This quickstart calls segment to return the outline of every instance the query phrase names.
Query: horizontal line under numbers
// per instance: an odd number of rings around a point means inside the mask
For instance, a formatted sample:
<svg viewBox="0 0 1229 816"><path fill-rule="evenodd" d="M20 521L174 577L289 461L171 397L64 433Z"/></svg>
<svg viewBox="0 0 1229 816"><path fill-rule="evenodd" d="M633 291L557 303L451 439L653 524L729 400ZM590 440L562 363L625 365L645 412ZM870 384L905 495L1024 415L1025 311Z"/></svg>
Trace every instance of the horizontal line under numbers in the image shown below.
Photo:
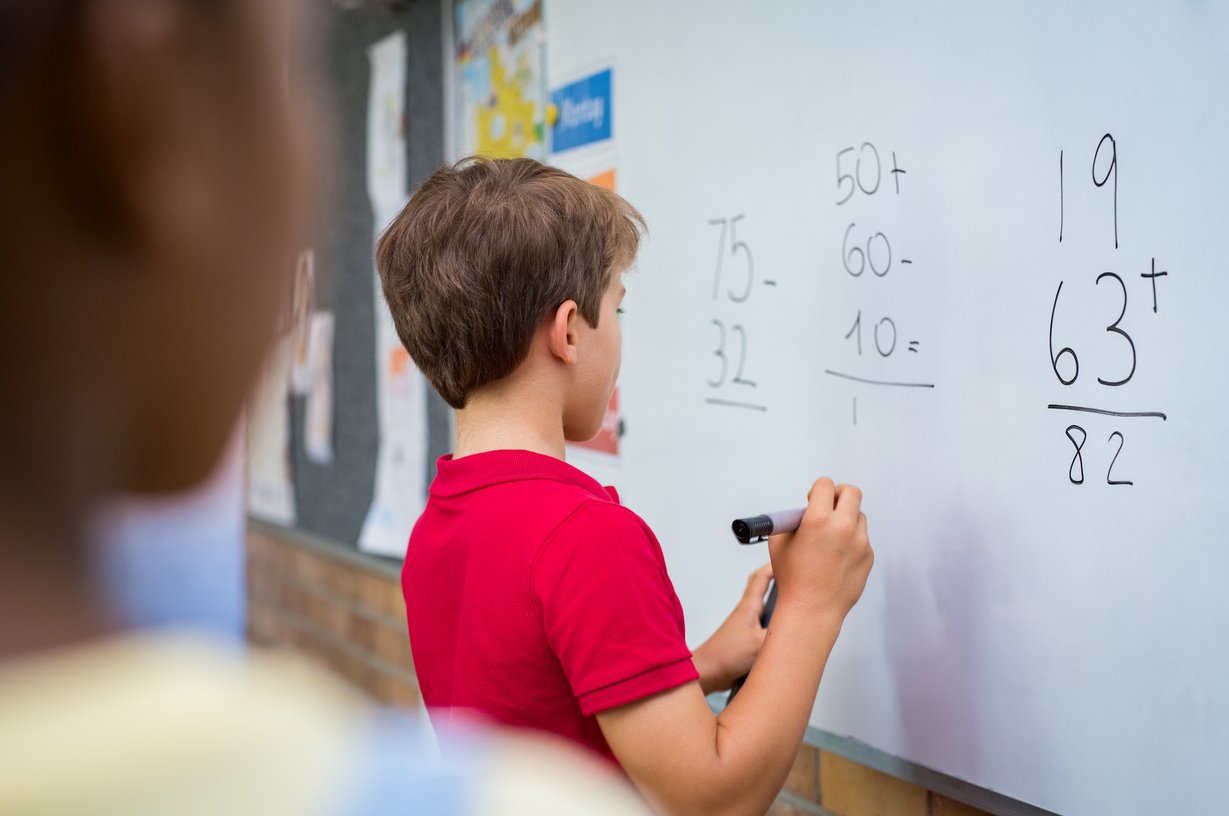
<svg viewBox="0 0 1229 816"><path fill-rule="evenodd" d="M911 388L927 388L932 389L936 387L933 383L888 381L860 377L832 370L825 370L825 374L857 382L874 385Z"/></svg>
<svg viewBox="0 0 1229 816"><path fill-rule="evenodd" d="M706 403L720 406L741 408L766 412L766 406L755 404L736 401L713 398L707 398Z"/></svg>
<svg viewBox="0 0 1229 816"><path fill-rule="evenodd" d="M1080 406L1059 404L1049 404L1047 408L1053 410L1082 412L1128 418L1158 418L1164 421L1168 419L1164 412L1152 411L1124 412Z"/></svg>

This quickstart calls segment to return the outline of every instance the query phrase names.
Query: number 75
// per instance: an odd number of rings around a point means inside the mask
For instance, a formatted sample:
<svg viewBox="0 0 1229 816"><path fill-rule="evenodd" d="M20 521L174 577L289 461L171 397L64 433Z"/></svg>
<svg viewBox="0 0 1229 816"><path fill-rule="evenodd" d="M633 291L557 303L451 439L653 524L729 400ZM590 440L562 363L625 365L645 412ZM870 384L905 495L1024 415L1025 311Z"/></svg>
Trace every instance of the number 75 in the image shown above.
<svg viewBox="0 0 1229 816"><path fill-rule="evenodd" d="M751 292L754 276L754 265L752 253L746 242L738 240L736 233L736 226L739 221L745 218L745 214L738 214L729 219L725 218L710 219L708 223L715 226L719 224L721 228L712 295L712 299L717 300L719 296L722 273L723 260L727 253L727 232L730 240L728 254L733 258L741 254L745 256L745 284L740 295L736 293L732 288L728 290L728 296L733 302L741 303L747 300Z"/></svg>

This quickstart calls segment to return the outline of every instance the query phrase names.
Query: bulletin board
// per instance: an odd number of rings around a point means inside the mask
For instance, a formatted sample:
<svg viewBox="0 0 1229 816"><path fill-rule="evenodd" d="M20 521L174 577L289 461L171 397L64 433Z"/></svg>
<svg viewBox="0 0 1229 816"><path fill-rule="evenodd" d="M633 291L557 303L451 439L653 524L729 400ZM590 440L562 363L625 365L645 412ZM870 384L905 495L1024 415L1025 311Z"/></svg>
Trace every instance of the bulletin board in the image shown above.
<svg viewBox="0 0 1229 816"><path fill-rule="evenodd" d="M438 0L414 0L388 10L373 6L344 10L330 3L319 17L321 45L327 60L319 74L330 83L324 90L333 130L322 167L325 182L323 216L314 247L315 309L333 312L335 325L332 355L333 393L332 462L319 463L308 456L304 436L306 400L298 395L289 397L290 470L294 494L294 528L341 546L355 547L372 499L379 440L376 399L375 338L375 301L373 297L373 218L365 179L370 68L369 47L396 31L406 37L406 89L405 112L408 182L410 190L444 162L444 9ZM447 406L432 392L427 401L428 443L425 467L428 482L437 457L446 451L451 433Z"/></svg>

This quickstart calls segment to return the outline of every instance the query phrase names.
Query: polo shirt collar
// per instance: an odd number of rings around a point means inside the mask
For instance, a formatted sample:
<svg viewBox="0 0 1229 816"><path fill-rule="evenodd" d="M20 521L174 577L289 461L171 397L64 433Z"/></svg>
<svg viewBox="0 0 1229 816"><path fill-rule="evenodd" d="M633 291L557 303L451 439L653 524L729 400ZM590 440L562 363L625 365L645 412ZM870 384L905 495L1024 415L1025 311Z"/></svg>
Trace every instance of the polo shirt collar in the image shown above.
<svg viewBox="0 0 1229 816"><path fill-rule="evenodd" d="M527 450L496 450L472 454L455 460L451 453L437 459L437 474L429 489L433 496L452 496L507 482L544 479L580 487L600 499L618 502L618 497L613 488L606 488L591 477L563 460Z"/></svg>

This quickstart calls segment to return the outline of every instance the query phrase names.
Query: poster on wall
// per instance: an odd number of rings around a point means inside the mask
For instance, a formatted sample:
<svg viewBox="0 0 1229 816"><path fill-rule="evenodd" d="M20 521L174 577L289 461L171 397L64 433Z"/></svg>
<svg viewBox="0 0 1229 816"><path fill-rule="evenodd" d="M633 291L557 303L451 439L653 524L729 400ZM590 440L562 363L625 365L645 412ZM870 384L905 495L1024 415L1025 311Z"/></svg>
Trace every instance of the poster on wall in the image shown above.
<svg viewBox="0 0 1229 816"><path fill-rule="evenodd" d="M258 519L292 527L297 519L290 449L291 442L288 397L290 390L293 359L293 334L287 333L275 344L268 357L249 402L246 426L247 472L247 508L250 515Z"/></svg>
<svg viewBox="0 0 1229 816"><path fill-rule="evenodd" d="M380 436L373 499L359 536L358 549L378 554L403 557L412 526L425 505L427 444L426 383L399 340L377 276L373 268L376 333L377 411ZM371 73L368 110L367 187L373 214L374 242L407 202L407 150L405 130L406 38L400 31L373 44L369 50Z"/></svg>
<svg viewBox="0 0 1229 816"><path fill-rule="evenodd" d="M624 431L624 425L619 406L619 394L620 386L616 384L612 393L598 434L592 439L584 442L570 443L570 449L599 454L611 460L617 461L620 455L620 440ZM616 193L617 177L616 170L612 168L587 177L586 181Z"/></svg>
<svg viewBox="0 0 1229 816"><path fill-rule="evenodd" d="M309 343L309 384L306 396L303 437L305 454L309 461L323 465L333 462L333 399L332 353L335 320L332 312L317 312L312 316Z"/></svg>
<svg viewBox="0 0 1229 816"><path fill-rule="evenodd" d="M531 157L544 161L546 96L541 0L458 0L454 7L455 116L456 151L458 158L476 154L499 158Z"/></svg>
<svg viewBox="0 0 1229 816"><path fill-rule="evenodd" d="M315 304L315 261L314 250L309 248L302 251L297 258L292 292L291 315L291 331L293 338L293 354L291 372L291 390L294 395L301 396L307 394L311 381L310 350L310 340L312 317Z"/></svg>
<svg viewBox="0 0 1229 816"><path fill-rule="evenodd" d="M612 100L613 68L607 68L554 90L551 95L552 126L551 131L551 147L556 153L609 141L613 135L613 104Z"/></svg>

